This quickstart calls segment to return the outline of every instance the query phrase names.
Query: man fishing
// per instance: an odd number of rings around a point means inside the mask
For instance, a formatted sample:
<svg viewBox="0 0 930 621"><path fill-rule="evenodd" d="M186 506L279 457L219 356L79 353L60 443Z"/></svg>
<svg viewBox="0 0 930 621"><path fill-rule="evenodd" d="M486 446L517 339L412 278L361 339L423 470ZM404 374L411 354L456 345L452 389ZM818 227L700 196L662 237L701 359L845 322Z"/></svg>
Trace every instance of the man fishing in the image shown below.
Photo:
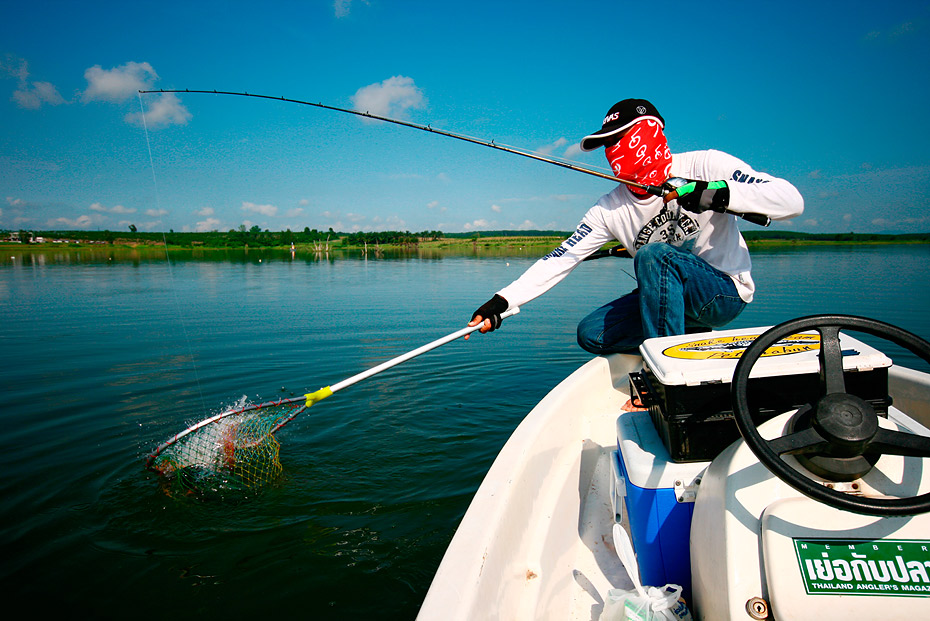
<svg viewBox="0 0 930 621"><path fill-rule="evenodd" d="M645 339L716 328L732 322L753 298L754 289L748 248L738 228L735 213L758 213L776 220L793 218L803 212L803 198L791 183L754 170L736 157L712 149L671 155L664 132L665 121L650 101L628 98L611 107L600 129L582 139L581 150L590 151L603 146L614 175L622 181L674 190L662 197L623 183L601 198L583 217L574 234L476 310L468 326L483 325L479 332L491 332L501 326L501 313L537 298L566 277L580 262L610 241L620 241L633 259L637 289L595 310L580 322L577 332L579 346L594 354L635 353ZM680 188L668 183L672 178L682 178Z"/></svg>

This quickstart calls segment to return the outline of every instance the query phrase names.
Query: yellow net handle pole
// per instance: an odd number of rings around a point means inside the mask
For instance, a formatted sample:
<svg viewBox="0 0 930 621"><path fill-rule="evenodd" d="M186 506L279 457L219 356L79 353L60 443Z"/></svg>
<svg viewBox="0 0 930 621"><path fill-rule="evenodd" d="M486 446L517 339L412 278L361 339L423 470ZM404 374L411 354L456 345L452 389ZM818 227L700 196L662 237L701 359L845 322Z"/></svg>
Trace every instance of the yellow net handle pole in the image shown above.
<svg viewBox="0 0 930 621"><path fill-rule="evenodd" d="M336 392L379 373L469 334L478 330L482 327L483 323L479 323L478 325L464 328L429 343L378 365L374 367L335 384L306 395L308 407L330 396ZM502 319L518 314L520 310L517 306L501 314Z"/></svg>

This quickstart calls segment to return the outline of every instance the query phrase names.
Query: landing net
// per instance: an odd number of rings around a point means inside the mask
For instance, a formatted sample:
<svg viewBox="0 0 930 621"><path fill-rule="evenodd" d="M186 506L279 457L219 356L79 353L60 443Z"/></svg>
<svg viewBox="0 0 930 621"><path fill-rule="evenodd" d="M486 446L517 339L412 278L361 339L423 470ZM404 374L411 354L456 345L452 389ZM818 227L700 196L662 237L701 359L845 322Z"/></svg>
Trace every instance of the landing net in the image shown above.
<svg viewBox="0 0 930 621"><path fill-rule="evenodd" d="M169 493L176 491L197 493L254 491L273 482L283 470L280 460L280 444L273 434L307 407L303 398L252 405L241 405L193 425L161 445L147 460L147 466L165 477Z"/></svg>

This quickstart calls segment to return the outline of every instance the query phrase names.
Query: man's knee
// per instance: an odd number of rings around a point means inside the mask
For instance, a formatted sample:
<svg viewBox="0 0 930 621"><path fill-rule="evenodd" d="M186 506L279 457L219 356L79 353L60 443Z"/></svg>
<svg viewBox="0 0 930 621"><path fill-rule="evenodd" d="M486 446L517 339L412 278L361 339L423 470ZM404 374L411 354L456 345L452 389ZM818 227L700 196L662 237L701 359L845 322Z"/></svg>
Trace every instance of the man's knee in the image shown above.
<svg viewBox="0 0 930 621"><path fill-rule="evenodd" d="M590 315L581 320L577 327L577 341L579 346L586 351L598 355L606 353L603 346L603 322L595 320Z"/></svg>
<svg viewBox="0 0 930 621"><path fill-rule="evenodd" d="M607 329L602 318L592 314L581 321L577 328L577 341L580 347L590 353L597 355L605 355L615 353L625 353L634 354L638 353L638 348L642 341L641 331L638 327L634 330L627 330Z"/></svg>

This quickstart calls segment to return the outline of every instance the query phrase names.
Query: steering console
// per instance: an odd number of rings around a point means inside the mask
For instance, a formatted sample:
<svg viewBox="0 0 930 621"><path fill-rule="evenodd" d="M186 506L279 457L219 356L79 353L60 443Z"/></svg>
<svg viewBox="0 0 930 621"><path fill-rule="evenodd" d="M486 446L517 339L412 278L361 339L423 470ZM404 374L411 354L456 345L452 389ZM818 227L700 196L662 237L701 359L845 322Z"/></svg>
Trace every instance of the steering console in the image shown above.
<svg viewBox="0 0 930 621"><path fill-rule="evenodd" d="M776 476L804 495L835 508L862 514L881 516L899 516L930 512L930 493L906 498L874 498L850 495L824 486L781 459L781 455L792 454L812 473L832 481L851 481L867 473L883 454L930 458L930 438L879 427L877 412L867 401L846 392L840 335L842 329L866 333L895 343L930 363L930 342L894 326L876 320L846 315L818 315L793 320L777 325L761 335L746 349L736 367L731 386L731 397L736 423L746 443L761 462ZM785 435L772 440L763 439L754 422L748 395L748 385L751 370L767 348L790 334L812 330L820 334L821 344L819 353L821 394L815 403L806 404L799 409Z"/></svg>

